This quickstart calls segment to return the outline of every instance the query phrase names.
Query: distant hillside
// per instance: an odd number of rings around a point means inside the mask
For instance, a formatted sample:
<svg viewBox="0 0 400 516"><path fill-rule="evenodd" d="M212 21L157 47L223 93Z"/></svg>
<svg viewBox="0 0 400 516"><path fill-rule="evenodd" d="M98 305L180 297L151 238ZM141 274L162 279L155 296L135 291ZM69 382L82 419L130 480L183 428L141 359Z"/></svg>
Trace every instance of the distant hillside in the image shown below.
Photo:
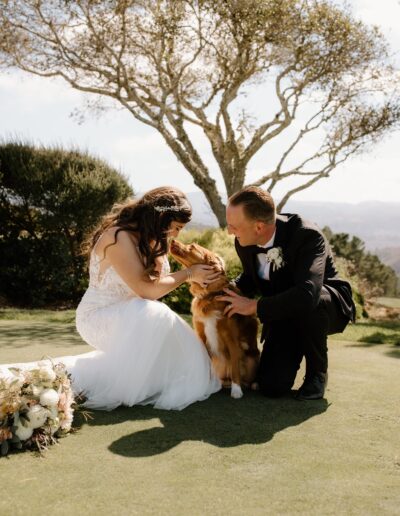
<svg viewBox="0 0 400 516"><path fill-rule="evenodd" d="M390 266L396 271L399 276L400 274L400 247L390 247L386 248L378 249L377 248L376 253L378 255L382 262Z"/></svg>
<svg viewBox="0 0 400 516"><path fill-rule="evenodd" d="M335 232L343 232L358 236L364 241L368 250L373 251L386 247L400 247L400 203L368 202L364 202L356 204L327 202L323 203L315 202L309 202L289 201L283 211L300 213L307 218L314 221L320 226L328 226Z"/></svg>
<svg viewBox="0 0 400 516"><path fill-rule="evenodd" d="M357 236L365 242L366 249L379 255L383 261L399 272L400 250L400 203L389 203L374 201L355 204L330 202L317 202L289 201L282 212L289 213L299 213L307 219L316 223L321 227L328 226L335 232L342 232ZM217 221L210 208L204 195L200 192L188 193L193 209L193 224L211 227L217 227ZM391 250L383 252L386 248Z"/></svg>

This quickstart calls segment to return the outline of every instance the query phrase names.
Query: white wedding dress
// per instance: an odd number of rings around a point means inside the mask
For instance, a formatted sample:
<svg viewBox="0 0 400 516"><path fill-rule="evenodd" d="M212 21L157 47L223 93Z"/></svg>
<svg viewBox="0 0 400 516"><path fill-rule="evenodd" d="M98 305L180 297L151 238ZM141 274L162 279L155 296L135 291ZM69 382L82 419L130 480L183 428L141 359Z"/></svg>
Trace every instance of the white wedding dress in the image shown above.
<svg viewBox="0 0 400 516"><path fill-rule="evenodd" d="M57 357L54 361L64 363L71 374L74 393L83 393L87 398L85 406L89 408L110 410L120 405L153 404L155 408L180 410L194 402L203 400L221 388L221 383L214 374L208 355L202 343L189 325L166 305L161 302L144 299L136 295L123 281L110 265L100 277L100 267L98 255L92 251L90 263L90 277L89 286L76 310L76 327L81 336L96 351L74 356ZM31 367L34 363L2 365L2 373L8 367ZM169 263L165 257L162 274L169 273Z"/></svg>

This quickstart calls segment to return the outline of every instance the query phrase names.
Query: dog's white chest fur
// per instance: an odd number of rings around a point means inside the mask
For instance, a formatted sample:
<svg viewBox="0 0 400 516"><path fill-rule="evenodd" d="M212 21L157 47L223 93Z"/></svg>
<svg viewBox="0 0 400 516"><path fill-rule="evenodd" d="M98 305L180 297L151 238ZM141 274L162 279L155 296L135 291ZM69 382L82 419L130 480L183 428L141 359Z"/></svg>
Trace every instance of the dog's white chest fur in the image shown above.
<svg viewBox="0 0 400 516"><path fill-rule="evenodd" d="M197 318L204 324L204 331L207 339L207 343L212 354L215 355L219 355L218 337L217 326L217 321L222 317L218 312L214 312L206 317Z"/></svg>

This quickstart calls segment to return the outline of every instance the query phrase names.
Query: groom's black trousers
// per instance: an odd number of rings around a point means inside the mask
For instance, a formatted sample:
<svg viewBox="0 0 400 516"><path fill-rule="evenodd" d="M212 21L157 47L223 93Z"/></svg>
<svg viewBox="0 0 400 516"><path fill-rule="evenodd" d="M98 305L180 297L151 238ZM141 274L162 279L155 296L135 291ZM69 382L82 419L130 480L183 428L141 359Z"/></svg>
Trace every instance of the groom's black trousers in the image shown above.
<svg viewBox="0 0 400 516"><path fill-rule="evenodd" d="M272 321L264 330L265 339L258 372L258 382L261 390L265 395L276 397L287 394L292 388L303 357L306 361L306 376L318 372L326 373L328 366L327 335L343 330L349 320L343 314L338 304L327 289L323 286L319 302L316 308L306 315L296 318Z"/></svg>

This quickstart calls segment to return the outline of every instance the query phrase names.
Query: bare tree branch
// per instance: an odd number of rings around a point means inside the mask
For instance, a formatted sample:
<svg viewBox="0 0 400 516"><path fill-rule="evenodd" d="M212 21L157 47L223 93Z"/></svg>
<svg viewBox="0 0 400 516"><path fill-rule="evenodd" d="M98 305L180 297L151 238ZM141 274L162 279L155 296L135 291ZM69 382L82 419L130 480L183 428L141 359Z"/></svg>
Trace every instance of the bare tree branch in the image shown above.
<svg viewBox="0 0 400 516"><path fill-rule="evenodd" d="M329 174L352 155L362 152L399 125L400 113L398 72L389 64L386 45L379 31L354 19L347 8L340 9L330 0L271 0L267 2L226 0L109 0L102 2L88 0L0 0L0 66L17 68L42 77L60 77L76 90L115 101L130 112L135 119L155 129L205 194L222 227L225 223L224 205L213 178L190 132L190 126L202 129L229 195L243 186L253 157L264 149L267 172L254 181L254 185L267 185L270 191L281 181L293 176L303 183L287 192L280 204ZM263 85L266 98L254 111L241 100L251 89ZM268 150L271 143L287 136L286 144L276 163L272 162ZM306 141L311 134L319 141L310 152Z"/></svg>

